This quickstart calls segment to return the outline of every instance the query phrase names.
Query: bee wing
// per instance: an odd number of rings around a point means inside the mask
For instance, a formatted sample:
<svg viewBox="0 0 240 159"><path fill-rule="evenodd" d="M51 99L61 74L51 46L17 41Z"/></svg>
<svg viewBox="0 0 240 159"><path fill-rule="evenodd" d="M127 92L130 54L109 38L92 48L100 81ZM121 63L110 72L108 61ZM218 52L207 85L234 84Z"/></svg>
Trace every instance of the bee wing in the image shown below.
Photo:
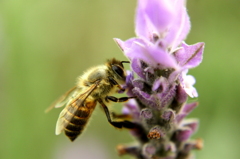
<svg viewBox="0 0 240 159"><path fill-rule="evenodd" d="M75 87L74 87L69 90L63 95L52 104L45 110L45 113L49 112L49 111L55 107L56 108L58 108L63 106L67 104L69 97L76 91L77 87L76 85Z"/></svg>
<svg viewBox="0 0 240 159"><path fill-rule="evenodd" d="M99 80L96 82L90 87L85 91L83 92L81 92L73 98L71 102L68 103L66 107L62 110L57 121L55 133L57 135L59 135L64 129L68 124L68 122L64 117L70 108L71 109L75 111L77 111L76 106L81 107L84 102L91 93L96 89L100 82L100 80ZM73 114L75 114L75 112L70 112Z"/></svg>

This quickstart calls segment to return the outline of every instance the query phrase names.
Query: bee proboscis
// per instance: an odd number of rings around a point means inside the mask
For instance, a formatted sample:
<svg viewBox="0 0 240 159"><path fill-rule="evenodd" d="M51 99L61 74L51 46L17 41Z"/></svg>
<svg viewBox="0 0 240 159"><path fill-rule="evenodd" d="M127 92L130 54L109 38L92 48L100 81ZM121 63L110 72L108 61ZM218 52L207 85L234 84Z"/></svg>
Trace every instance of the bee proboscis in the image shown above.
<svg viewBox="0 0 240 159"><path fill-rule="evenodd" d="M117 98L110 95L119 91L124 91L120 84L124 84L126 79L126 73L124 69L123 63L130 63L127 61L119 61L114 58L107 61L106 64L91 68L85 72L82 76L78 77L76 86L71 89L67 92L54 103L52 107L59 107L66 106L61 112L57 121L55 134L58 135L64 131L66 135L72 142L80 135L87 123L89 118L97 104L100 103L107 117L109 123L115 127L120 128L127 128L131 129L135 127L135 124L127 120L122 119L121 121L113 121L109 111L107 105L110 101L117 102L124 102L133 97L127 97Z"/></svg>

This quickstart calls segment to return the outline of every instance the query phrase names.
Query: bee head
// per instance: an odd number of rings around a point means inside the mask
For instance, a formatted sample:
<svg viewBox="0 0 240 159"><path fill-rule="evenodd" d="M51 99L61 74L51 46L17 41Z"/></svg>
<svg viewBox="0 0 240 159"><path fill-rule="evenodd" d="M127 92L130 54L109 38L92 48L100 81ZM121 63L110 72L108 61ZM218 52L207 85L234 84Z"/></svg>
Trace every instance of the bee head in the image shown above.
<svg viewBox="0 0 240 159"><path fill-rule="evenodd" d="M107 64L109 68L112 72L115 78L119 81L122 81L119 83L125 82L126 78L126 73L124 69L123 63L129 63L129 61L120 61L114 58L109 60L108 59Z"/></svg>

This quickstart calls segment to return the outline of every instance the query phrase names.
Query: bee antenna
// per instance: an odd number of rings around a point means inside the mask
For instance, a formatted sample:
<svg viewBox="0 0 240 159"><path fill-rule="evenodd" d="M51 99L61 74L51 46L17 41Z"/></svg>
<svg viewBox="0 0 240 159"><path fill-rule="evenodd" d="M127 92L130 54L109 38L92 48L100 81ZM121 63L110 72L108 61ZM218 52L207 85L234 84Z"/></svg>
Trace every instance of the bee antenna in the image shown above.
<svg viewBox="0 0 240 159"><path fill-rule="evenodd" d="M121 61L121 64L126 63L131 63L128 61Z"/></svg>

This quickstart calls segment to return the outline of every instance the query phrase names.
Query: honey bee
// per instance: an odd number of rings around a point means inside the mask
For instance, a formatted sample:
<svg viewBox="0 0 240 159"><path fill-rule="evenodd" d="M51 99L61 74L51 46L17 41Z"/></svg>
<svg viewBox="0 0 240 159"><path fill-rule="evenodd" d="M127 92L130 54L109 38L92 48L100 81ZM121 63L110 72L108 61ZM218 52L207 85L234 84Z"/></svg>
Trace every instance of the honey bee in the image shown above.
<svg viewBox="0 0 240 159"><path fill-rule="evenodd" d="M73 141L81 134L85 127L95 107L99 102L107 117L109 123L115 127L120 128L127 128L129 129L134 128L135 124L127 120L121 119L123 120L114 121L111 116L107 106L106 106L110 101L115 102L125 102L129 99L135 97L127 97L117 98L110 95L119 91L125 91L120 84L124 84L126 79L126 73L124 69L123 63L130 63L127 61L119 61L114 58L107 61L106 64L91 68L85 72L82 76L78 77L76 86L71 89L67 92L55 102L52 107L59 107L66 106L61 112L57 121L55 133L58 135L64 131L67 137L72 141Z"/></svg>

